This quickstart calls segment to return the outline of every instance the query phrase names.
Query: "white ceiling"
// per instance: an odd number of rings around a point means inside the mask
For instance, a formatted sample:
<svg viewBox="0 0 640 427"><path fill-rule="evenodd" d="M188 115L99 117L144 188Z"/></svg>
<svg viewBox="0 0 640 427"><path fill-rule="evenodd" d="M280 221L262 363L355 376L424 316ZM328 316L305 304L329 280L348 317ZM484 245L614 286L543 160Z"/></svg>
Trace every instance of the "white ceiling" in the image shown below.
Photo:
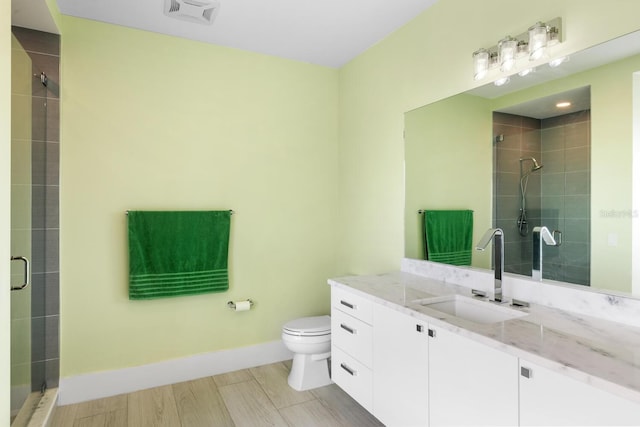
<svg viewBox="0 0 640 427"><path fill-rule="evenodd" d="M591 105L590 94L590 87L586 86L559 93L544 97L538 98L534 100L497 110L497 111L511 114L539 119L544 119L590 109ZM555 105L560 102L570 102L570 107L560 108Z"/></svg>
<svg viewBox="0 0 640 427"><path fill-rule="evenodd" d="M164 0L57 0L60 11L64 14L240 49L331 67L340 67L378 42L434 4L437 0L221 0L219 12L212 25L203 25L170 18L163 14ZM12 0L14 19L19 13L20 23L14 20L14 25L57 33L32 25L28 18L35 22L41 19L41 8L33 6L34 2L44 6L44 0Z"/></svg>
<svg viewBox="0 0 640 427"><path fill-rule="evenodd" d="M12 0L12 25L56 34L60 34L51 16L48 8L44 0Z"/></svg>

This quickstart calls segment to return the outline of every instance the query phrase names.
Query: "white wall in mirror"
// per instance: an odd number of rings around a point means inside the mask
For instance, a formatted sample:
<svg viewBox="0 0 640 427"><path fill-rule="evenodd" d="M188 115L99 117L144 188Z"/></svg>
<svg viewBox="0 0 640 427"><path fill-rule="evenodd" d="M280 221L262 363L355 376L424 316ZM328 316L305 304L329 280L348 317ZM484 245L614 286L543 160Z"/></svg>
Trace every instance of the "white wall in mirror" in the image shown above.
<svg viewBox="0 0 640 427"><path fill-rule="evenodd" d="M571 89L590 85L592 89L592 124L591 243L592 249L591 282L594 287L625 292L637 291L634 278L636 263L631 256L640 252L632 248L635 200L632 195L633 166L634 151L632 125L637 114L632 114L633 73L640 70L640 33L635 33L576 54L565 64L572 72L553 70L550 82L522 89L522 82L515 92L507 87L496 88L489 85L413 110L405 115L405 256L413 258L421 258L421 224L417 209L473 209L475 213L474 239L492 225L492 141L491 118L492 111ZM491 265L487 255L475 254L472 265L485 268ZM579 71L579 66L596 67ZM526 78L512 78L512 84ZM594 63L594 55L600 58Z"/></svg>

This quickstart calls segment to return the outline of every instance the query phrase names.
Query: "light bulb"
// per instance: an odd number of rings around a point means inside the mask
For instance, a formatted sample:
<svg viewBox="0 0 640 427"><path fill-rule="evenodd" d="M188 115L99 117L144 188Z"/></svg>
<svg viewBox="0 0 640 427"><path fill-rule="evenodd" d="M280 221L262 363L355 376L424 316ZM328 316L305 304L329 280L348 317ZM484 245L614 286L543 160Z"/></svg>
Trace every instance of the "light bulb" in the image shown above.
<svg viewBox="0 0 640 427"><path fill-rule="evenodd" d="M536 24L529 28L529 59L532 61L540 59L544 55L547 44L548 39L547 32L547 26L541 22L537 22Z"/></svg>
<svg viewBox="0 0 640 427"><path fill-rule="evenodd" d="M517 39L507 36L498 43L499 58L500 66L500 70L503 72L507 72L514 68L517 50Z"/></svg>
<svg viewBox="0 0 640 427"><path fill-rule="evenodd" d="M473 53L474 71L474 79L479 80L483 79L486 75L488 71L489 65L489 54L487 50L482 48L478 50Z"/></svg>

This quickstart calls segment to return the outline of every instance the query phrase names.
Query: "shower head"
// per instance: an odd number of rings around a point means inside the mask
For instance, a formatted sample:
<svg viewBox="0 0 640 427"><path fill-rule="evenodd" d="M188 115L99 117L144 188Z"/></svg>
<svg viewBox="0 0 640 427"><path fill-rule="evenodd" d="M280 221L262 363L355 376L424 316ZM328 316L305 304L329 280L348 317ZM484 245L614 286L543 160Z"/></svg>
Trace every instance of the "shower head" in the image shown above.
<svg viewBox="0 0 640 427"><path fill-rule="evenodd" d="M539 170L544 166L540 164L539 164L535 158L531 157L526 157L528 158L520 158L519 160L522 167L522 162L527 160L532 161L533 165L529 172L533 172Z"/></svg>

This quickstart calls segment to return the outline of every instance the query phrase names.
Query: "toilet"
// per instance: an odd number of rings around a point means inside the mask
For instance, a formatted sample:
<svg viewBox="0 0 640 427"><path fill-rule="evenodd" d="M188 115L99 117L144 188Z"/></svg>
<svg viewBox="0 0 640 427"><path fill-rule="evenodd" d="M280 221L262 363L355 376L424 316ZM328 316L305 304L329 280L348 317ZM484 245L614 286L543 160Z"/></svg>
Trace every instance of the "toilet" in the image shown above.
<svg viewBox="0 0 640 427"><path fill-rule="evenodd" d="M292 367L288 379L288 384L294 389L300 391L321 387L331 383L328 358L331 354L331 319L329 315L298 318L285 324L282 329L282 339L286 347L294 353Z"/></svg>

